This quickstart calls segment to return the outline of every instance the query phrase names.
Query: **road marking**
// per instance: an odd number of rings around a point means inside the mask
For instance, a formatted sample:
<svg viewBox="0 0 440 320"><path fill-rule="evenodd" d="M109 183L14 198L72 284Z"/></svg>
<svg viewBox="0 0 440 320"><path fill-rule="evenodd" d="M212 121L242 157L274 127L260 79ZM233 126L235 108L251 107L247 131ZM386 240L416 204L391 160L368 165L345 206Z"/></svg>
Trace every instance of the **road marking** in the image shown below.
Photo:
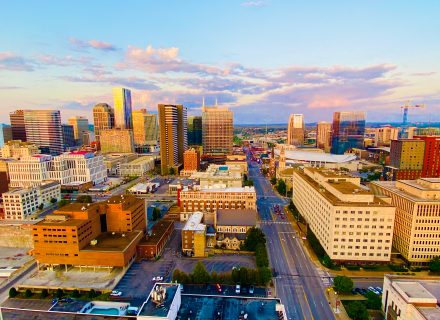
<svg viewBox="0 0 440 320"><path fill-rule="evenodd" d="M307 303L307 305L311 318L314 319L310 306L310 304L308 300L307 296L303 287L302 285L301 288L301 289L303 292L304 297Z"/></svg>

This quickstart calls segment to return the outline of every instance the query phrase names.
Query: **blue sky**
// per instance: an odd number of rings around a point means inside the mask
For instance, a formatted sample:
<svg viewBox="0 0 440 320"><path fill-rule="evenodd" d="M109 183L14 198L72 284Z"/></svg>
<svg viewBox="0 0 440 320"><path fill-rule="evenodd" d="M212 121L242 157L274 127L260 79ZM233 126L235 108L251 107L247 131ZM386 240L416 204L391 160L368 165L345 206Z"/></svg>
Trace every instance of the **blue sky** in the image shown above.
<svg viewBox="0 0 440 320"><path fill-rule="evenodd" d="M365 110L369 121L398 121L401 117L400 105L410 100L414 103L425 103L428 108L410 111L410 121L440 121L440 18L440 1L278 1L272 0L224 1L11 1L4 3L0 15L2 27L0 34L0 122L8 122L8 112L20 108L62 109L63 119L80 114L91 118L91 107L100 101L112 104L111 89L115 85L131 88L135 107L154 111L158 103L182 103L188 106L191 114L198 114L203 95L209 104L217 98L221 105L228 106L234 111L236 123L274 123L287 122L288 113L304 113L307 122L331 119L332 111Z"/></svg>

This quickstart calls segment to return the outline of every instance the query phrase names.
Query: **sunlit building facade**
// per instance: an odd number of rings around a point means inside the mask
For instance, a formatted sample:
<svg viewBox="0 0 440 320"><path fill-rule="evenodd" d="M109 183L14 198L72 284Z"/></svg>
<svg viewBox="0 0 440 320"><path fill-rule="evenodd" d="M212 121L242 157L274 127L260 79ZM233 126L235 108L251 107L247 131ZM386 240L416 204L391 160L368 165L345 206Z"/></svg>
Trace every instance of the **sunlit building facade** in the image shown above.
<svg viewBox="0 0 440 320"><path fill-rule="evenodd" d="M133 111L132 115L133 121L133 129L134 141L135 145L139 146L144 145L156 145L157 143L158 128L157 121L157 115L148 113L146 109L142 109Z"/></svg>
<svg viewBox="0 0 440 320"><path fill-rule="evenodd" d="M302 114L291 114L289 118L288 129L287 144L292 145L300 145L304 144L305 129L304 120L304 115Z"/></svg>
<svg viewBox="0 0 440 320"><path fill-rule="evenodd" d="M94 106L93 111L94 128L95 138L96 141L100 141L101 130L111 129L114 128L114 112L112 108L108 104L104 103L101 103Z"/></svg>
<svg viewBox="0 0 440 320"><path fill-rule="evenodd" d="M336 112L333 114L332 135L331 142L332 144L331 149L331 153L336 154L343 154L347 151L353 148L357 148L362 149L363 145L365 129L365 112Z"/></svg>
<svg viewBox="0 0 440 320"><path fill-rule="evenodd" d="M203 107L202 112L202 131L203 153L210 155L222 155L231 154L233 149L233 112L225 108L220 108L216 106L212 107Z"/></svg>
<svg viewBox="0 0 440 320"><path fill-rule="evenodd" d="M114 88L113 89L114 107L115 127L122 129L133 129L132 118L132 109L131 92L129 89L118 87Z"/></svg>

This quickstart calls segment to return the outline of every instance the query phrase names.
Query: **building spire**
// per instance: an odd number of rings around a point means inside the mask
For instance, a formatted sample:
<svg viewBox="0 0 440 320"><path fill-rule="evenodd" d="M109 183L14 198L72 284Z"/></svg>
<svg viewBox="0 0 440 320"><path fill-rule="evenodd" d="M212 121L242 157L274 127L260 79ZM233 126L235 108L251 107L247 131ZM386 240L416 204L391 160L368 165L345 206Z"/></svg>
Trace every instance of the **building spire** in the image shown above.
<svg viewBox="0 0 440 320"><path fill-rule="evenodd" d="M202 107L205 107L205 99L203 95L202 102Z"/></svg>
<svg viewBox="0 0 440 320"><path fill-rule="evenodd" d="M217 96L215 99L215 106L218 106Z"/></svg>

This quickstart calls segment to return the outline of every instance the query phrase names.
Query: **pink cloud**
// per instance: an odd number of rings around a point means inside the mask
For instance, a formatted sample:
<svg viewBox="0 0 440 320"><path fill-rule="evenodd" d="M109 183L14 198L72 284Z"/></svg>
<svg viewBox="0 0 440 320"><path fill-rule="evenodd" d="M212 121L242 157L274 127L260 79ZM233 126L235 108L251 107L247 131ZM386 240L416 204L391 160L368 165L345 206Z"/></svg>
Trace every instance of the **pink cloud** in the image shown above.
<svg viewBox="0 0 440 320"><path fill-rule="evenodd" d="M72 37L69 40L70 44L76 49L82 50L91 48L94 49L104 51L114 51L118 49L112 44L111 43L93 39L91 40L85 41Z"/></svg>

